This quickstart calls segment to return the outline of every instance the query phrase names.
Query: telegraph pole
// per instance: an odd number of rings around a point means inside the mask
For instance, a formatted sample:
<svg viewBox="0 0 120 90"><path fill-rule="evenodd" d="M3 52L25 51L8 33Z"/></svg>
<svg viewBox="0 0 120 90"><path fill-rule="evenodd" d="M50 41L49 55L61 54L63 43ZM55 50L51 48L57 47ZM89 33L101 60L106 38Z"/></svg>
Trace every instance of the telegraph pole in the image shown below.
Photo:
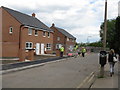
<svg viewBox="0 0 120 90"><path fill-rule="evenodd" d="M107 0L105 0L105 10L104 23L104 31L103 35L104 33L103 38L103 50L106 50L106 42L107 30Z"/></svg>
<svg viewBox="0 0 120 90"><path fill-rule="evenodd" d="M106 51L106 36L107 36L107 0L105 0L105 16L104 15L103 50ZM101 68L100 68L100 76L102 78L104 77L104 65L101 64ZM101 59L103 61L103 60L106 61L106 58ZM106 56L103 56L106 57ZM106 55L106 54L105 55Z"/></svg>

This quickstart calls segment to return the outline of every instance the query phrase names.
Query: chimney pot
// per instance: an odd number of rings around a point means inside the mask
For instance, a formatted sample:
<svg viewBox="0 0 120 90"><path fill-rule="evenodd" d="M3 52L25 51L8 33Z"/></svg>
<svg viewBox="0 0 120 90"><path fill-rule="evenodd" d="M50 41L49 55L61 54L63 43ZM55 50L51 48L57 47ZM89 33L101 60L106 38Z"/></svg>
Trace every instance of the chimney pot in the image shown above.
<svg viewBox="0 0 120 90"><path fill-rule="evenodd" d="M53 27L56 25L53 23L52 26Z"/></svg>
<svg viewBox="0 0 120 90"><path fill-rule="evenodd" d="M35 13L33 13L32 16L35 17Z"/></svg>

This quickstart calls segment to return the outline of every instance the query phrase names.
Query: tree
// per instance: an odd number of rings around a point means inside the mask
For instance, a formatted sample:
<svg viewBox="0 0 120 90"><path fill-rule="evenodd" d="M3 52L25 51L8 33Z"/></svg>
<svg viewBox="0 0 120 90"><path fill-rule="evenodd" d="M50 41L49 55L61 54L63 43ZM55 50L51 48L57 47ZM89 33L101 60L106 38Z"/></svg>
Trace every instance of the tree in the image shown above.
<svg viewBox="0 0 120 90"><path fill-rule="evenodd" d="M114 44L114 48L117 52L119 48L120 50L120 17L119 15L116 19L115 30L115 32L114 41L115 39Z"/></svg>
<svg viewBox="0 0 120 90"><path fill-rule="evenodd" d="M114 40L115 32L115 28L116 20L114 19L110 20L107 20L107 38L106 43L107 41L107 47L112 48L114 47L114 44L112 44L116 42ZM100 27L101 31L100 29L100 33L101 41L103 41L103 35L104 27L104 23L102 23Z"/></svg>
<svg viewBox="0 0 120 90"><path fill-rule="evenodd" d="M103 47L102 44L102 42L100 41L97 42L89 43L88 46L99 47Z"/></svg>

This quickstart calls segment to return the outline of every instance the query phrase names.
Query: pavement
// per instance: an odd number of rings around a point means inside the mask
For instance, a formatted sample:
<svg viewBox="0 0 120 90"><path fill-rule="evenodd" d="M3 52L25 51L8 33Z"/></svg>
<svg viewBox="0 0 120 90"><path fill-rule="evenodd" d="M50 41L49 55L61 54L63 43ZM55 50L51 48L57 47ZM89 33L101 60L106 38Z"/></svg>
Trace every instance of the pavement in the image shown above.
<svg viewBox="0 0 120 90"><path fill-rule="evenodd" d="M110 67L109 69L109 63L106 64L104 70L105 68L104 72L105 70L104 77L105 78L99 78L99 70L97 73L95 82L91 85L91 90L94 88L114 88L118 90L119 89L120 90L120 79L119 81L120 77L119 79L120 75L120 68L117 67L120 67L120 62L117 62L115 65L115 73L111 78L110 75L109 71Z"/></svg>

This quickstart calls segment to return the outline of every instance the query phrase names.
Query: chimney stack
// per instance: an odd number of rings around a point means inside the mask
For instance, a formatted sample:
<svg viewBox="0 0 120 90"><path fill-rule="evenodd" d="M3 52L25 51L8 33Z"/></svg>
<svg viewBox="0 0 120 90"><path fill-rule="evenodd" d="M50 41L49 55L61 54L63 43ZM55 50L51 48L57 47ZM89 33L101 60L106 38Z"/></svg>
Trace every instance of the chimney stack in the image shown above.
<svg viewBox="0 0 120 90"><path fill-rule="evenodd" d="M56 26L54 25L56 24L52 23L52 27Z"/></svg>
<svg viewBox="0 0 120 90"><path fill-rule="evenodd" d="M33 13L32 16L35 17L35 13Z"/></svg>

